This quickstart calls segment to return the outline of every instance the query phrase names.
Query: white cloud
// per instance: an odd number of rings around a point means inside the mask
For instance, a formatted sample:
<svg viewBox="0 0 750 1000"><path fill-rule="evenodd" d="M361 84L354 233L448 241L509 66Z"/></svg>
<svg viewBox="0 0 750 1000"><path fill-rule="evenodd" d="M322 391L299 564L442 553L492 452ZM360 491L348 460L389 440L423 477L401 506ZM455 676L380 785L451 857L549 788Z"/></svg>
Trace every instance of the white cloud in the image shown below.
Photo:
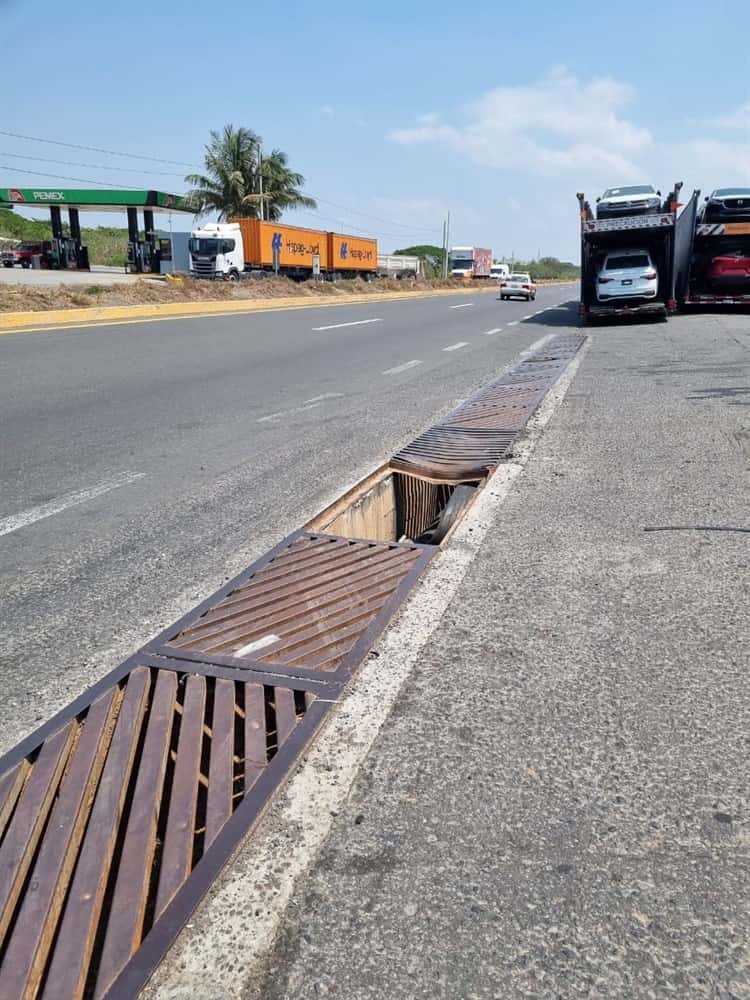
<svg viewBox="0 0 750 1000"><path fill-rule="evenodd" d="M690 176L707 192L716 187L725 187L733 184L750 185L750 143L730 142L710 138L706 139L693 139L677 144L669 150L669 158L672 164L672 172L681 177L685 170L690 170Z"/></svg>
<svg viewBox="0 0 750 1000"><path fill-rule="evenodd" d="M750 129L750 100L726 114L719 116L714 120L714 124L721 128L730 129Z"/></svg>
<svg viewBox="0 0 750 1000"><path fill-rule="evenodd" d="M642 172L634 158L652 146L651 133L623 117L623 109L633 100L634 92L628 84L609 78L595 78L585 83L564 69L555 69L540 81L531 85L499 87L487 92L464 108L461 124L447 123L436 112L421 116L413 127L391 130L389 138L403 145L434 143L451 147L478 163L492 167L529 170L544 175L585 172L587 176L605 179L610 183L641 177Z"/></svg>

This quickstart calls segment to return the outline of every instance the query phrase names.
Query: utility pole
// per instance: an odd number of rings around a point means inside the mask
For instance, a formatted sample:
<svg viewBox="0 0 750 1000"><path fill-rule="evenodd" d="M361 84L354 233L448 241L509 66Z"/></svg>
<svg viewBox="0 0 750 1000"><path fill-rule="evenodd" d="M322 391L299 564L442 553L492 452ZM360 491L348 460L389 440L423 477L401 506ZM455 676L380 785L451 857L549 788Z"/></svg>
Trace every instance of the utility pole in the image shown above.
<svg viewBox="0 0 750 1000"><path fill-rule="evenodd" d="M259 143L258 149L259 165L259 184L260 206L260 220L264 221L265 216L264 211L263 174L263 166L262 147Z"/></svg>
<svg viewBox="0 0 750 1000"><path fill-rule="evenodd" d="M448 278L448 263L450 240L450 211L447 212L446 231L446 243L444 259L444 278Z"/></svg>
<svg viewBox="0 0 750 1000"><path fill-rule="evenodd" d="M447 230L446 229L446 222L444 219L443 223L442 236L442 243L443 257L441 261L441 277L445 277L445 273L446 247Z"/></svg>

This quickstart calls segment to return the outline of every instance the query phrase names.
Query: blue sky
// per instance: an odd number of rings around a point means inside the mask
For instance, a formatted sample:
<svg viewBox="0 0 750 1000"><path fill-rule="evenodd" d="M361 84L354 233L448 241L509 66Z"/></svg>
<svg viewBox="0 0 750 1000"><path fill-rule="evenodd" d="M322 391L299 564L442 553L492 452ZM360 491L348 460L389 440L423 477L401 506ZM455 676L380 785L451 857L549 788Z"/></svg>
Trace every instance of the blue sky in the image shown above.
<svg viewBox="0 0 750 1000"><path fill-rule="evenodd" d="M419 242L440 243L444 214L451 209L453 242L492 247L496 256L550 254L573 260L578 251L575 191L596 196L605 186L650 180L665 193L678 178L688 190L750 182L750 77L747 64L747 7L738 3L714 3L650 4L645 9L594 2L515 4L410 0L402 4L280 3L277 7L240 3L218 7L190 2L171 6L137 2L107 7L91 0L62 4L48 0L0 0L0 60L3 82L1 130L199 165L209 130L230 123L247 125L289 154L293 167L306 175L308 192L320 199L318 214L288 213L289 223L363 230L378 237L384 250ZM184 190L181 167L71 149L0 135L0 185L84 187L64 176L179 192Z"/></svg>

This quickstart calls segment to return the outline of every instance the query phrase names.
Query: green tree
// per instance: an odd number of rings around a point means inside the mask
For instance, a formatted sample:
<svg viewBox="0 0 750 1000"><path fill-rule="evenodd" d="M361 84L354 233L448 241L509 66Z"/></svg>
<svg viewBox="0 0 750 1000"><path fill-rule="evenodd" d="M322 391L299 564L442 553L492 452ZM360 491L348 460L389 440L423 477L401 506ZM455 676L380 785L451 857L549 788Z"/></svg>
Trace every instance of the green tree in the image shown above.
<svg viewBox="0 0 750 1000"><path fill-rule="evenodd" d="M444 257L444 252L443 248L432 245L419 245L401 249L394 250L394 255L417 256L425 263L425 273L427 277L442 277Z"/></svg>
<svg viewBox="0 0 750 1000"><path fill-rule="evenodd" d="M266 158L261 156L261 137L251 129L227 124L221 133L211 130L209 142L205 148L205 173L187 175L185 181L192 186L186 195L199 215L215 211L222 221L232 217L260 217L261 187L265 218L277 222L285 209L300 207L317 208L315 200L300 193L305 179L300 173L290 170L286 153L275 148Z"/></svg>

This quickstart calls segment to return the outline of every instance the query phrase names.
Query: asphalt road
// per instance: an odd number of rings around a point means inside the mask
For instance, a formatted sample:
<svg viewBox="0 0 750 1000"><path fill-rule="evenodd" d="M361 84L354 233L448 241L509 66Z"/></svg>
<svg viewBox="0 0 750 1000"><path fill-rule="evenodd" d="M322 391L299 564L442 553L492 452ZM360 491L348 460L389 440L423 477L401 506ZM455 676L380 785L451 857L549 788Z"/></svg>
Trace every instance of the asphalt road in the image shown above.
<svg viewBox="0 0 750 1000"><path fill-rule="evenodd" d="M518 352L572 318L561 304L574 298L571 284L540 290L536 303L500 302L488 293L212 318L0 336L0 423L4 431L0 462L0 599L4 629L0 660L3 676L0 728L4 749L111 666L305 520L510 361Z"/></svg>

